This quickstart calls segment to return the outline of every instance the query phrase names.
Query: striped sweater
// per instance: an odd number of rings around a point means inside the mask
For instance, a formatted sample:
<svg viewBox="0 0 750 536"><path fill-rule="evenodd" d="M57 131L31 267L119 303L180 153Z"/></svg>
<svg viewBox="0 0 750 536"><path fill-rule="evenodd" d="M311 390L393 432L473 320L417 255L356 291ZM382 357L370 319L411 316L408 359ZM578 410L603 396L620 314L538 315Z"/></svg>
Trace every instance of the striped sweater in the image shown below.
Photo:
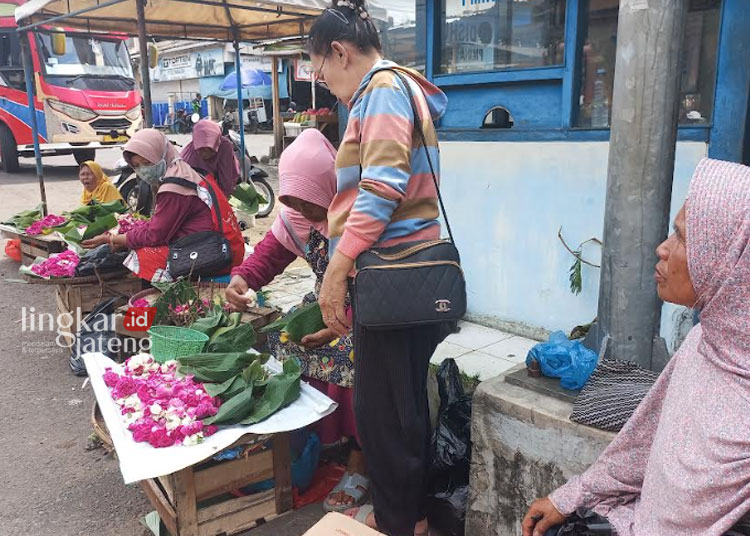
<svg viewBox="0 0 750 536"><path fill-rule="evenodd" d="M336 159L337 191L328 213L331 256L336 249L352 260L371 246L388 246L409 241L438 238L440 234L439 214L436 190L421 140L414 128L411 104L402 84L393 71L381 70L386 67L396 68L408 80L417 105L432 163L439 179L439 157L436 133L432 121L443 115L447 102L446 96L419 74L381 59L363 79L349 106L350 110L347 127Z"/></svg>

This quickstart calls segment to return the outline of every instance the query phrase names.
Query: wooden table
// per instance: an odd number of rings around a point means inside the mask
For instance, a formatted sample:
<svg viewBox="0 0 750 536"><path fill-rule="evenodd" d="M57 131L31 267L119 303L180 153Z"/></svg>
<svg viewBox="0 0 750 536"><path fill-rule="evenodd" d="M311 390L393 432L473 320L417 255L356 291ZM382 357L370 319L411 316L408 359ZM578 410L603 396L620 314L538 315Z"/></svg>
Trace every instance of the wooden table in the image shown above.
<svg viewBox="0 0 750 536"><path fill-rule="evenodd" d="M38 257L48 258L52 254L61 252L67 249L67 244L63 241L51 235L43 235L31 236L26 234L12 226L0 224L0 232L6 238L20 240L20 247L22 255L22 263L29 266Z"/></svg>

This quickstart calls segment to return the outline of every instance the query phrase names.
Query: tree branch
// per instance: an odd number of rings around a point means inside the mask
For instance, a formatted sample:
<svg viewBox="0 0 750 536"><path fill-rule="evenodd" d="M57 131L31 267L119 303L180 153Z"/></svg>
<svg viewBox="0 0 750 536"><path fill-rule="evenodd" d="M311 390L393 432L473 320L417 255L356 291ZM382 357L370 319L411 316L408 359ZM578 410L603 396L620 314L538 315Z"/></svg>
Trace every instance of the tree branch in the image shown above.
<svg viewBox="0 0 750 536"><path fill-rule="evenodd" d="M561 242L569 253L583 263L589 266L597 268L601 268L601 266L590 262L582 258L580 254L570 248L564 239L562 235L562 228L561 226L558 232L558 237ZM601 247L602 243L600 239L594 237L587 240L581 243L581 246L591 242L598 243Z"/></svg>

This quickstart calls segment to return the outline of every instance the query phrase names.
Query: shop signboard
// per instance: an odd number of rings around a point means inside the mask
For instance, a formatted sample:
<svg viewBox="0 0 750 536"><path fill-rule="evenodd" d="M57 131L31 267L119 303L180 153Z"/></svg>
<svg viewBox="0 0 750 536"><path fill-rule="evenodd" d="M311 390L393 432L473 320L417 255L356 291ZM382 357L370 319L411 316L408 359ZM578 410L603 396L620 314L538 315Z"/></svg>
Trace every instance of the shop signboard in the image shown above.
<svg viewBox="0 0 750 536"><path fill-rule="evenodd" d="M302 82L312 82L314 71L312 64L309 60L295 60L295 81Z"/></svg>
<svg viewBox="0 0 750 536"><path fill-rule="evenodd" d="M212 76L224 76L224 50L219 48L193 51L187 51L165 55L159 58L157 67L151 71L151 78L153 82L191 79Z"/></svg>

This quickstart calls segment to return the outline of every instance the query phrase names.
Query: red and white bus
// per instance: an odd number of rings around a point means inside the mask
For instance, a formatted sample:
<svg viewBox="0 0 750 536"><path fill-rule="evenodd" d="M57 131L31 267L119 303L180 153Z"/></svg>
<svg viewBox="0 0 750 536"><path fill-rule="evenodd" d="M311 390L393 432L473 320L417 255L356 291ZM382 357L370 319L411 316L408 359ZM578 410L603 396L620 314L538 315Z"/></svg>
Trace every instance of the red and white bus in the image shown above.
<svg viewBox="0 0 750 536"><path fill-rule="evenodd" d="M33 156L33 141L22 59L22 44L28 42L33 65L36 90L35 110L41 151L46 155L73 154L79 163L94 158L97 148L121 145L142 126L141 97L136 85L125 39L119 36L53 32L38 27L36 31L18 34L13 11L24 0L5 0L0 2L0 158L4 169L9 172L18 170L18 156Z"/></svg>

